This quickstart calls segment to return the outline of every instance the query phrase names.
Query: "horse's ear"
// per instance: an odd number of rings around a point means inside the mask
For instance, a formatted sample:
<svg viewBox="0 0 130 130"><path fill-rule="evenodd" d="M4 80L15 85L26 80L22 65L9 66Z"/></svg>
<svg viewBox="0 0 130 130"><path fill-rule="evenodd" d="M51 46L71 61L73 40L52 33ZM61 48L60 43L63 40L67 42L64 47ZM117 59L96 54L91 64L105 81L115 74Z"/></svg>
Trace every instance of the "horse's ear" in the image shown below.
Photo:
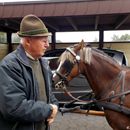
<svg viewBox="0 0 130 130"><path fill-rule="evenodd" d="M83 40L79 43L81 47L81 50L84 46L85 48L85 43L83 39L81 39Z"/></svg>

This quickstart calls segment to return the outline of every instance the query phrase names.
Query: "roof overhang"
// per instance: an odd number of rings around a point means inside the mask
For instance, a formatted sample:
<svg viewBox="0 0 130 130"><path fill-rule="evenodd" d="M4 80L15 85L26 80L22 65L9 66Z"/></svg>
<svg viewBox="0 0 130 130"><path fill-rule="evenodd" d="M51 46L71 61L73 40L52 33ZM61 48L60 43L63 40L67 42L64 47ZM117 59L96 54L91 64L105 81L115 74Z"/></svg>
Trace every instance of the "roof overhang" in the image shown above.
<svg viewBox="0 0 130 130"><path fill-rule="evenodd" d="M41 17L51 32L52 31L76 31L97 30L115 30L130 29L130 0L78 0L61 0L63 1L53 0L53 2L49 1L41 1L33 2L35 1L23 2L19 2L11 3L9 2L5 3L5 2L0 4L0 27L4 29L10 29L13 31L17 31L19 28L19 24L21 20L21 18L28 14L34 14L40 17Z"/></svg>

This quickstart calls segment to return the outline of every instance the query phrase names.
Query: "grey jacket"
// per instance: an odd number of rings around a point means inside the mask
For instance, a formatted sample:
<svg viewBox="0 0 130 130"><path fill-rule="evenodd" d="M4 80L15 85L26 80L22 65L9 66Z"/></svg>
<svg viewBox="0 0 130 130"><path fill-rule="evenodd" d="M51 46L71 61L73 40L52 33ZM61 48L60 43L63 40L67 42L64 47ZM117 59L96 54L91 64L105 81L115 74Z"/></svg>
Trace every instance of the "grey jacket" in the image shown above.
<svg viewBox="0 0 130 130"><path fill-rule="evenodd" d="M46 121L46 119L51 113L51 106L43 101L39 101L38 98L39 93L38 90L38 84L31 67L29 66L29 62L24 50L24 49L21 44L15 51L9 54L1 61L0 66L0 129L3 130L35 130L35 124L41 121ZM52 103L58 105L57 101L55 97L52 93L51 90L51 85L52 87L51 81L52 75L48 65L48 62L43 58L41 58L40 61L41 64L43 69L43 73L45 77L46 90L47 96L47 101L48 103Z"/></svg>

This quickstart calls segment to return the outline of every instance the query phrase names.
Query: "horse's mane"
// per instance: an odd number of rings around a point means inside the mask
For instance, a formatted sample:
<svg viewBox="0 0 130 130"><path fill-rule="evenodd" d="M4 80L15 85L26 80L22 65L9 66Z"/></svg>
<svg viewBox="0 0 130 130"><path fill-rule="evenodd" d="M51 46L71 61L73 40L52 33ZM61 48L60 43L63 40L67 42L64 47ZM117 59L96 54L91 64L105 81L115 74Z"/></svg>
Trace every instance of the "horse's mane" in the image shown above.
<svg viewBox="0 0 130 130"><path fill-rule="evenodd" d="M97 48L93 48L91 49L98 54L95 55L98 55L105 61L111 64L113 64L117 65L117 61L107 54L108 53L103 52L103 50L95 49Z"/></svg>
<svg viewBox="0 0 130 130"><path fill-rule="evenodd" d="M100 57L107 62L111 64L113 64L117 65L117 61L115 60L107 54L101 50L100 50L96 48L88 46L90 47L85 46L87 47L82 48L86 50L84 52L81 48L80 53L81 59L83 54L84 55L83 53L85 53L85 62L90 63L91 61L91 56L94 54L92 53L96 53L97 54L95 55ZM70 52L68 51L64 51L60 57L59 59L59 63L60 61L65 62L63 61L68 60L73 63L74 63L74 58ZM74 46L69 47L73 50L74 48Z"/></svg>
<svg viewBox="0 0 130 130"><path fill-rule="evenodd" d="M59 61L65 62L63 61L68 60L73 63L74 63L74 59L73 61L74 58L70 52L68 51L64 51L61 56L60 56L58 61L61 62ZM73 47L69 47L72 49L73 51Z"/></svg>

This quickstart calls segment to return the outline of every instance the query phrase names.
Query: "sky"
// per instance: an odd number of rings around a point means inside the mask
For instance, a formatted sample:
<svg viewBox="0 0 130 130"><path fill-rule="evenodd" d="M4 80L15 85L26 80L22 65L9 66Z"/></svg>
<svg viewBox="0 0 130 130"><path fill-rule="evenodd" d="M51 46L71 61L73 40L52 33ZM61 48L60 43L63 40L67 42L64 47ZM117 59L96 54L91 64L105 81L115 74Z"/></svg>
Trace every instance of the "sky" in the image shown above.
<svg viewBox="0 0 130 130"><path fill-rule="evenodd" d="M86 31L88 32L83 31L85 32L68 32L56 33L56 35L57 39L63 42L80 42L82 39L86 42L92 42L96 39L99 40L99 32L97 31ZM130 36L130 30L125 30L121 31L122 30L118 31L104 31L104 41L111 41L114 34L115 35L116 35L120 37L122 35L129 34Z"/></svg>
<svg viewBox="0 0 130 130"><path fill-rule="evenodd" d="M62 32L56 33L56 35L57 39L63 42L79 42L83 39L85 42L89 41L89 42L93 39L97 38L98 40L99 33L98 32L90 31L92 32L88 32L82 31L84 32L64 32L60 33Z"/></svg>

